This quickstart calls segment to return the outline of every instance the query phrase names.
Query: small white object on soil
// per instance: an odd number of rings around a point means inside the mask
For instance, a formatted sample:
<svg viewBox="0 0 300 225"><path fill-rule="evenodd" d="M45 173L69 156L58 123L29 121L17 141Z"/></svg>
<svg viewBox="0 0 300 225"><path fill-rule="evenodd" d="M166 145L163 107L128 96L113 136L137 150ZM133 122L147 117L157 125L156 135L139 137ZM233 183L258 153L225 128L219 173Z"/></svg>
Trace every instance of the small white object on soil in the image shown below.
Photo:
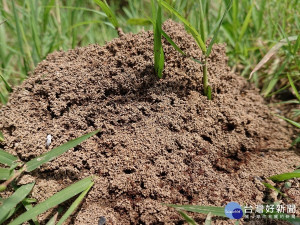
<svg viewBox="0 0 300 225"><path fill-rule="evenodd" d="M50 146L52 137L49 133L49 135L47 135L46 148L48 148Z"/></svg>

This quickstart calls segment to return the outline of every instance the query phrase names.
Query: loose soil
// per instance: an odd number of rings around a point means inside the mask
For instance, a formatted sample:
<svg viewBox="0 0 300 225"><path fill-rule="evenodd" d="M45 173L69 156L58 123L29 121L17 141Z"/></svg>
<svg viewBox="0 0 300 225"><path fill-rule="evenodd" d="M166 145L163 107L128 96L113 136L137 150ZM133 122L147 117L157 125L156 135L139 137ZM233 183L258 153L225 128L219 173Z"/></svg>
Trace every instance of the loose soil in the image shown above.
<svg viewBox="0 0 300 225"><path fill-rule="evenodd" d="M294 170L300 161L299 152L289 149L294 134L290 126L273 115L256 88L243 78L230 72L223 44L214 45L208 64L208 70L213 91L213 100L209 102L203 94L201 65L187 57L183 57L164 40L163 44L166 60L163 79L159 79L155 76L153 66L153 33L149 31L135 35L127 34L113 40L102 47L97 45L52 53L38 65L33 74L19 87L15 89L7 105L0 110L0 130L4 132L5 140L2 147L25 161L48 151L45 146L46 136L50 133L53 137L50 149L96 129L101 129L100 133L37 170L32 176L38 180L31 196L41 201L74 182L90 175L97 175L94 185L78 211L68 223L73 224L97 224L100 217L105 217L108 224L183 224L183 220L176 211L160 203L225 206L228 202L233 201L254 206L267 200L278 200L275 194L268 195L261 181L269 176ZM192 57L203 60L203 56L190 35L185 32L183 26L168 20L164 25L164 29L179 46ZM299 185L295 179L286 194L299 206L300 198ZM204 216L193 214L197 221L203 221ZM22 180L26 182L30 178L27 174ZM215 223L230 224L229 220Z"/></svg>

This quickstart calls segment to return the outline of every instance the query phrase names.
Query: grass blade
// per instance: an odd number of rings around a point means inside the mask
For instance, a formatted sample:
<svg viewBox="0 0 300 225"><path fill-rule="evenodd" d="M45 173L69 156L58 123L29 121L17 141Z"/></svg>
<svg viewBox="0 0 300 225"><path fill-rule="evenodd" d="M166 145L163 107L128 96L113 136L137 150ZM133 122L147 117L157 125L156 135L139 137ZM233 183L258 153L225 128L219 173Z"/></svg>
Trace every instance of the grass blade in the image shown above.
<svg viewBox="0 0 300 225"><path fill-rule="evenodd" d="M34 4L33 0L29 0L27 1L30 11L30 24L32 32L32 38L37 55L37 59L35 60L35 64L39 62L40 62L41 58L42 58L41 54L41 42L40 37L38 34L38 23L37 19L38 19L36 15L36 8Z"/></svg>
<svg viewBox="0 0 300 225"><path fill-rule="evenodd" d="M48 221L46 225L55 225L57 220L58 214L58 212L56 212L54 216Z"/></svg>
<svg viewBox="0 0 300 225"><path fill-rule="evenodd" d="M212 98L212 91L211 86L208 85L207 88L207 94L208 100L211 100Z"/></svg>
<svg viewBox="0 0 300 225"><path fill-rule="evenodd" d="M204 54L205 54L207 50L206 49L205 43L203 41L200 34L197 31L182 15L171 6L169 4L162 0L158 1L158 3L165 8L170 12L176 16L181 22L183 22L188 29L189 30Z"/></svg>
<svg viewBox="0 0 300 225"><path fill-rule="evenodd" d="M160 78L162 78L163 74L162 75L164 67L164 61L165 61L163 49L161 46L159 59L158 66L158 71L157 71L159 79Z"/></svg>
<svg viewBox="0 0 300 225"><path fill-rule="evenodd" d="M113 28L115 27L110 23L101 21L102 20L93 20L91 21L86 21L80 22L71 26L68 28L68 32L71 31L80 26L92 24L105 24Z"/></svg>
<svg viewBox="0 0 300 225"><path fill-rule="evenodd" d="M45 7L43 15L43 26L42 24L43 30L43 34L46 30L49 18L49 15L51 10L54 6L55 4L55 0L49 0L46 7Z"/></svg>
<svg viewBox="0 0 300 225"><path fill-rule="evenodd" d="M115 15L106 3L101 0L94 0L94 2L100 6L103 11L104 11L108 18L115 28L115 29L119 28L119 25L117 19Z"/></svg>
<svg viewBox="0 0 300 225"><path fill-rule="evenodd" d="M156 16L157 12L156 5L154 1L157 1L155 0L151 0L151 5L152 17L152 21L155 21L156 20Z"/></svg>
<svg viewBox="0 0 300 225"><path fill-rule="evenodd" d="M294 146L299 143L300 143L300 136L299 136L292 142L292 146Z"/></svg>
<svg viewBox="0 0 300 225"><path fill-rule="evenodd" d="M294 46L294 54L296 55L298 50L300 46L300 35L298 35L298 37Z"/></svg>
<svg viewBox="0 0 300 225"><path fill-rule="evenodd" d="M255 67L251 73L249 79L251 79L252 75L261 68L264 64L268 62L271 57L284 45L287 44L287 40L285 39L283 39L281 40L271 48L268 52L262 59ZM294 41L297 40L297 36L290 36L292 37L288 37L289 42L290 41Z"/></svg>
<svg viewBox="0 0 300 225"><path fill-rule="evenodd" d="M300 94L298 92L297 88L296 88L294 83L290 75L291 74L287 74L288 79L292 88L295 93L296 96L300 103Z"/></svg>
<svg viewBox="0 0 300 225"><path fill-rule="evenodd" d="M59 6L59 8L64 9L74 10L78 11L82 11L91 12L97 14L106 18L107 18L107 15L105 13L97 11L97 10L90 9L88 8L80 7L64 6Z"/></svg>
<svg viewBox="0 0 300 225"><path fill-rule="evenodd" d="M68 150L74 147L92 136L99 132L99 130L92 132L75 139L72 140L48 152L40 156L33 159L25 164L26 171L29 172L30 172L37 168L43 164L50 161L59 156Z"/></svg>
<svg viewBox="0 0 300 225"><path fill-rule="evenodd" d="M31 191L34 185L34 183L30 183L22 186L15 191L10 197L4 200L2 205L0 207L0 213L1 211L0 218L0 224L6 220L7 219L6 217L12 209L16 207L18 203L20 203Z"/></svg>
<svg viewBox="0 0 300 225"><path fill-rule="evenodd" d="M273 181L284 181L294 178L300 178L300 172L295 172L295 171L291 173L285 173L272 176L267 179L269 179Z"/></svg>
<svg viewBox="0 0 300 225"><path fill-rule="evenodd" d="M254 5L252 4L247 14L241 29L239 37L239 42L241 41L246 31L250 21L253 7Z"/></svg>
<svg viewBox="0 0 300 225"><path fill-rule="evenodd" d="M23 200L22 203L26 210L28 211L34 207L30 204L37 202L36 201L35 199L34 199L27 198ZM30 219L33 221L34 225L40 225L37 219L37 217L33 218Z"/></svg>
<svg viewBox="0 0 300 225"><path fill-rule="evenodd" d="M146 19L140 18L142 19L137 18L135 19L131 19L127 20L127 24L129 21L129 24L134 25L141 25L145 26L148 25L153 24L154 28L156 23L150 20L151 19ZM184 56L186 56L186 55L177 45L168 35L169 34L165 33L162 29L161 31L161 35L166 38L166 39L178 52Z"/></svg>
<svg viewBox="0 0 300 225"><path fill-rule="evenodd" d="M164 66L164 53L162 47L162 41L161 37L162 33L162 17L161 6L158 6L156 22L154 26L154 66L156 74L159 78L162 78L162 74Z"/></svg>
<svg viewBox="0 0 300 225"><path fill-rule="evenodd" d="M24 213L17 218L8 225L18 225L24 223L24 222L29 220L54 207L82 192L88 188L93 182L92 177L88 177L75 183L55 194L43 202L39 204L38 204L30 210Z"/></svg>
<svg viewBox="0 0 300 225"><path fill-rule="evenodd" d="M0 25L4 24L7 20L6 18L5 20L0 22Z"/></svg>
<svg viewBox="0 0 300 225"><path fill-rule="evenodd" d="M186 56L186 55L177 45L162 29L162 34L173 47L180 53L184 56Z"/></svg>
<svg viewBox="0 0 300 225"><path fill-rule="evenodd" d="M56 225L62 225L65 221L76 209L80 204L88 192L94 184L93 182L92 182L89 187L78 196L78 197L72 204L65 214L64 214Z"/></svg>
<svg viewBox="0 0 300 225"><path fill-rule="evenodd" d="M206 40L205 35L204 19L204 15L202 2L203 1L199 0L199 8L200 22L199 20L200 26L200 32L202 40Z"/></svg>
<svg viewBox="0 0 300 225"><path fill-rule="evenodd" d="M280 77L280 75L281 75L288 64L289 58L287 57L282 64L275 74L274 74L272 78L267 85L267 86L265 89L263 86L263 90L262 93L265 97L268 96L273 89L276 85Z"/></svg>
<svg viewBox="0 0 300 225"><path fill-rule="evenodd" d="M178 211L180 214L186 221L189 225L198 225L193 218L192 218L188 215L182 211Z"/></svg>
<svg viewBox="0 0 300 225"><path fill-rule="evenodd" d="M151 20L144 18L132 18L127 20L127 24L132 25L134 25L147 26L152 24Z"/></svg>
<svg viewBox="0 0 300 225"><path fill-rule="evenodd" d="M211 40L207 49L206 56L208 57L210 55L212 48L212 47L216 40L221 26L226 15L230 9L232 5L232 0L231 0L229 4L226 8L224 13L220 21L219 22L217 27L214 32L212 40Z"/></svg>
<svg viewBox="0 0 300 225"><path fill-rule="evenodd" d="M268 183L264 182L262 182L262 183L265 187L270 189L273 190L279 194L280 194L285 197L285 195L272 185Z"/></svg>
<svg viewBox="0 0 300 225"><path fill-rule="evenodd" d="M300 123L294 121L286 118L277 114L274 115L290 123L295 126L295 127L300 128Z"/></svg>
<svg viewBox="0 0 300 225"><path fill-rule="evenodd" d="M16 24L16 28L18 43L20 50L21 54L24 55L23 43L22 38L20 24L19 17L18 17L15 5L15 1L11 1L13 10L14 18L14 20ZM25 71L26 73L27 74L29 70L26 59L23 57Z"/></svg>
<svg viewBox="0 0 300 225"><path fill-rule="evenodd" d="M6 180L11 176L12 170L7 168L0 168L0 180Z"/></svg>
<svg viewBox="0 0 300 225"><path fill-rule="evenodd" d="M0 77L4 83L6 88L8 92L12 92L13 91L9 84L7 82L1 74L0 73Z"/></svg>
<svg viewBox="0 0 300 225"><path fill-rule="evenodd" d="M207 206L189 205L179 205L167 204L167 206L175 208L177 210L182 210L192 212L201 213L206 214L211 213L211 215L226 217L225 212L225 211L224 207Z"/></svg>
<svg viewBox="0 0 300 225"><path fill-rule="evenodd" d="M7 101L7 97L6 99L5 97L0 91L0 99L3 105L6 105ZM0 139L0 141L2 141L4 140L1 140L1 136Z"/></svg>
<svg viewBox="0 0 300 225"><path fill-rule="evenodd" d="M211 225L212 219L211 221L212 218L211 213L208 213L207 218L206 216L205 224L203 225Z"/></svg>
<svg viewBox="0 0 300 225"><path fill-rule="evenodd" d="M12 166L17 159L18 161L18 158L1 149L0 150L0 163L10 166Z"/></svg>

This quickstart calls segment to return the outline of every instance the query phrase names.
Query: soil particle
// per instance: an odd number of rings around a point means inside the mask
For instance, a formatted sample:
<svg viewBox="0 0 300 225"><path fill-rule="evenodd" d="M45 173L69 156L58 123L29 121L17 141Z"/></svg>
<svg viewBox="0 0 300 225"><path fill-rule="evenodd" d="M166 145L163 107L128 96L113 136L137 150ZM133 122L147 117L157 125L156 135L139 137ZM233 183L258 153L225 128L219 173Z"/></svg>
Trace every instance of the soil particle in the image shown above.
<svg viewBox="0 0 300 225"><path fill-rule="evenodd" d="M50 149L95 129L101 129L100 133L51 162L44 165L33 175L38 179L32 195L41 201L70 184L91 174L97 175L95 184L69 224L98 224L100 218L105 218L107 224L184 224L176 211L165 206L160 203L209 205L224 206L231 201L255 206L263 201L265 188L255 177L265 178L279 173L292 171L300 160L299 154L289 149L293 133L292 129L284 122L273 116L257 90L243 78L230 72L225 54L225 46L221 44L214 45L208 64L208 70L213 91L213 100L209 102L203 94L201 65L179 54L165 40L163 44L166 60L163 79L159 79L155 76L153 66L153 35L150 31L137 34L125 34L103 46L93 45L64 52L54 52L39 64L32 75L19 87L13 93L7 105L0 110L0 127L5 137L4 148L8 151L18 156L23 160L28 160L48 151L45 146L47 135L52 135ZM185 32L183 26L168 20L164 25L165 30L182 50L201 61L203 56L190 35ZM299 189L290 189L291 195L299 194ZM203 216L194 214L196 218L203 219Z"/></svg>

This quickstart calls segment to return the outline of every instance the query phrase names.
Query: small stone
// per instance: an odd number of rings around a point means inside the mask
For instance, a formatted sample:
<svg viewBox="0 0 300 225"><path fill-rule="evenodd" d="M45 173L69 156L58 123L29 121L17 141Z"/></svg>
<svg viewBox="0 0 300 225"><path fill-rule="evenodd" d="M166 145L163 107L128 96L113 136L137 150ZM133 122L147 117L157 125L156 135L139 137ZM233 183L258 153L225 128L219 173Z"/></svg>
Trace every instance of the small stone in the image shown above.
<svg viewBox="0 0 300 225"><path fill-rule="evenodd" d="M289 182L285 182L284 187L288 189L291 188L291 183Z"/></svg>
<svg viewBox="0 0 300 225"><path fill-rule="evenodd" d="M105 225L106 221L106 218L102 216L99 218L98 225Z"/></svg>

